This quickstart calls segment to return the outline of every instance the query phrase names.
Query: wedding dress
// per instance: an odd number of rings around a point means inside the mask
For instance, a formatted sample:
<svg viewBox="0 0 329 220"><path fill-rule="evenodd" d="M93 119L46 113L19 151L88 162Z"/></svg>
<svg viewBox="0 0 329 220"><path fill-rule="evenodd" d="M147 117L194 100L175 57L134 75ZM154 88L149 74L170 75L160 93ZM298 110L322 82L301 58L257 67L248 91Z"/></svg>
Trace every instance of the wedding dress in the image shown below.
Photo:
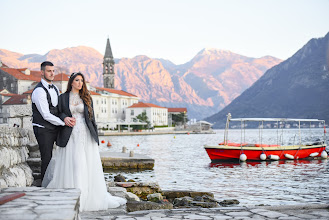
<svg viewBox="0 0 329 220"><path fill-rule="evenodd" d="M76 120L76 124L73 128L70 138L66 147L57 147L49 164L43 181L42 186L49 188L78 188L81 190L80 203L80 211L88 211L105 210L109 208L115 208L126 203L125 199L118 197L112 196L107 191L97 143L92 137L88 128L85 122L84 113L84 105L79 95L70 92L70 110L73 116Z"/></svg>

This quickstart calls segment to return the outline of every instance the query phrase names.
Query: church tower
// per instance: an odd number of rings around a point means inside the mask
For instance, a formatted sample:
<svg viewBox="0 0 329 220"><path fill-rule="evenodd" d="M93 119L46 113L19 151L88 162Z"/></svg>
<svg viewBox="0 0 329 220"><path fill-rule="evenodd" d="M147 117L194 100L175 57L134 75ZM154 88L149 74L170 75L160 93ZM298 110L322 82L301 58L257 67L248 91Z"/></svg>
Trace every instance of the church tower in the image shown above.
<svg viewBox="0 0 329 220"><path fill-rule="evenodd" d="M103 62L103 80L104 88L108 88L113 89L115 88L114 77L114 66L115 62L114 61L110 44L109 38L108 38L104 57Z"/></svg>

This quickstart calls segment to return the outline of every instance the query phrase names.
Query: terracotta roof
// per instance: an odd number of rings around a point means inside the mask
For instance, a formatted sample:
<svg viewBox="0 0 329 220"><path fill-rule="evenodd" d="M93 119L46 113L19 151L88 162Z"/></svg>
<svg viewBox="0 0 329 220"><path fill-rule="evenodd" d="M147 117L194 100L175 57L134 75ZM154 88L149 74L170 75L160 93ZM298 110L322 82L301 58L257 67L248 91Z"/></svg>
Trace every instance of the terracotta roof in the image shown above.
<svg viewBox="0 0 329 220"><path fill-rule="evenodd" d="M35 88L31 89L23 93L24 94L32 94L32 93L34 89Z"/></svg>
<svg viewBox="0 0 329 220"><path fill-rule="evenodd" d="M7 68L9 67L4 63L2 61L2 67Z"/></svg>
<svg viewBox="0 0 329 220"><path fill-rule="evenodd" d="M0 95L5 96L17 96L19 94L8 93L4 94L0 93Z"/></svg>
<svg viewBox="0 0 329 220"><path fill-rule="evenodd" d="M152 107L159 108L164 108L166 107L162 107L151 103L147 103L140 102L136 103L129 107L127 108L148 108Z"/></svg>
<svg viewBox="0 0 329 220"><path fill-rule="evenodd" d="M93 91L89 91L91 95L101 95L98 93Z"/></svg>
<svg viewBox="0 0 329 220"><path fill-rule="evenodd" d="M69 75L68 75L64 73L60 73L56 75L55 76L53 81L69 81Z"/></svg>
<svg viewBox="0 0 329 220"><path fill-rule="evenodd" d="M135 97L137 97L137 96L130 93L126 92L122 90L110 89L108 88L96 87L97 90L107 91L108 92L120 95Z"/></svg>
<svg viewBox="0 0 329 220"><path fill-rule="evenodd" d="M41 71L30 71L30 75L26 75L20 71L24 70L22 69L6 68L0 67L1 70L11 75L17 79L21 80L25 80L40 81L41 77Z"/></svg>
<svg viewBox="0 0 329 220"><path fill-rule="evenodd" d="M10 98L10 99L3 103L3 105L10 105L23 104L27 104L26 99L29 99L30 101L30 96L28 95L17 95Z"/></svg>
<svg viewBox="0 0 329 220"><path fill-rule="evenodd" d="M187 108L168 108L168 112L187 112Z"/></svg>

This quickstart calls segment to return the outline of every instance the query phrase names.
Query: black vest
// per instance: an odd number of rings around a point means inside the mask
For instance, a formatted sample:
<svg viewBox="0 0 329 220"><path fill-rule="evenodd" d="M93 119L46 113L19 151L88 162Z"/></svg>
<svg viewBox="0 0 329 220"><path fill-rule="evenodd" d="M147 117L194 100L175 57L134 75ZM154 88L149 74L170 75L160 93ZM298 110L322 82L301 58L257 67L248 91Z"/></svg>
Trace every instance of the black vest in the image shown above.
<svg viewBox="0 0 329 220"><path fill-rule="evenodd" d="M35 104L36 103L32 103L32 116L33 120L32 121L33 123L41 125L48 129L56 129L57 127L57 126L45 120L44 119L38 110ZM40 81L36 86L33 91L37 88L40 87L42 87L46 93L47 95L47 99L49 106L50 113L58 117L59 114L58 111L57 107L52 106L51 97L48 91L43 85ZM59 93L56 87L54 85L54 89L59 97Z"/></svg>

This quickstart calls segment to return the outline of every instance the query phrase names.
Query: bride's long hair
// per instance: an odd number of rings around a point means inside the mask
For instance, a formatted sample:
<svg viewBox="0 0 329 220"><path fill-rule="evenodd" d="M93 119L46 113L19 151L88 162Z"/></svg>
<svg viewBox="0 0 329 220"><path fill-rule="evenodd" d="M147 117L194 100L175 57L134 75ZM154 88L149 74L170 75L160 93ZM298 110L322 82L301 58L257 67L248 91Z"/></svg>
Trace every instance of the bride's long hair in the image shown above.
<svg viewBox="0 0 329 220"><path fill-rule="evenodd" d="M75 72L73 73L72 73L69 79L66 92L68 93L69 92L72 90L72 84L74 79L79 75L82 77L83 81L83 85L82 87L79 91L80 98L82 99L87 106L88 108L89 119L92 119L93 117L92 100L89 90L88 90L85 82L85 78L83 74L79 72Z"/></svg>

